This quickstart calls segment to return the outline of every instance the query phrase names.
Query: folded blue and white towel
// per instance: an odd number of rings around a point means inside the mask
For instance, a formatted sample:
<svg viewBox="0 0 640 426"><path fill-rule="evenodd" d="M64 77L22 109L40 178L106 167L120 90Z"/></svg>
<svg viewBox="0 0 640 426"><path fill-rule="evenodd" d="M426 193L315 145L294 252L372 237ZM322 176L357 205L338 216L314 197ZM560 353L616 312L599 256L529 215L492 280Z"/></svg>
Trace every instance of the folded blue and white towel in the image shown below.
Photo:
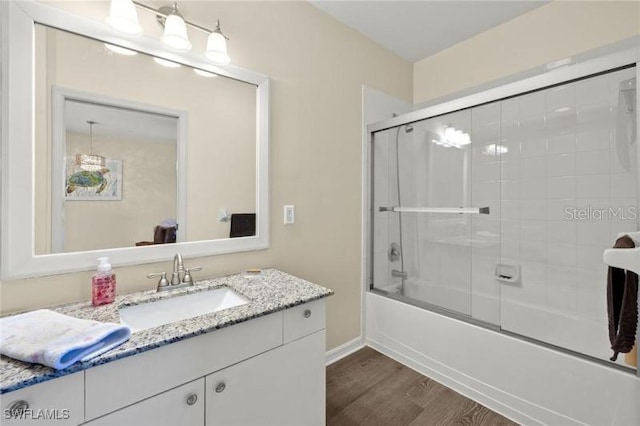
<svg viewBox="0 0 640 426"><path fill-rule="evenodd" d="M57 369L64 369L78 361L87 361L127 341L132 333L127 326L118 324L79 319L45 309L42 309L0 319L0 353L19 360L31 363L39 363Z"/></svg>

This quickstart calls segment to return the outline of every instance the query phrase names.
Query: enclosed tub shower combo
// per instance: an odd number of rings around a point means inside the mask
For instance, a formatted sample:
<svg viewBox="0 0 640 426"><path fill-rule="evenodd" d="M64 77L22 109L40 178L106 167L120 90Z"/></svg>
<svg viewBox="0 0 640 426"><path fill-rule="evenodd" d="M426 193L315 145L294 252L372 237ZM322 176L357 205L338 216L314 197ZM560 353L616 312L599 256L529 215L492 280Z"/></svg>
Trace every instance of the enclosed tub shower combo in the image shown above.
<svg viewBox="0 0 640 426"><path fill-rule="evenodd" d="M368 202L367 323L367 336L369 343L481 400L491 398L490 406L524 422L559 420L580 422L592 420L589 413L573 413L570 404L560 407L541 389L556 386L552 380L564 381L553 369L575 376L561 364L589 365L603 374L638 381L636 351L611 361L607 305L607 272L610 265L625 269L640 269L639 249L614 249L603 262L603 252L613 246L619 236L629 234L638 242L638 194L636 57L634 52L620 52L608 57L592 60L375 123L368 127ZM551 377L546 383L536 372L538 367ZM499 379L500 371L522 377ZM540 394L526 394L539 386Z"/></svg>

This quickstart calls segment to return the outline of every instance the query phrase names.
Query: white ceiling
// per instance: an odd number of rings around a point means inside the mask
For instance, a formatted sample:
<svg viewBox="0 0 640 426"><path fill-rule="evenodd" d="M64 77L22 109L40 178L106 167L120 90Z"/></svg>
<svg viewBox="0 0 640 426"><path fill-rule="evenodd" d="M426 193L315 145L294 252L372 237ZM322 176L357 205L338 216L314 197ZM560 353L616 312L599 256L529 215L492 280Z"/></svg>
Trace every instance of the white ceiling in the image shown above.
<svg viewBox="0 0 640 426"><path fill-rule="evenodd" d="M401 0L308 0L314 5L343 23L359 31L367 37L413 63L463 41L513 18L545 4L548 0L525 1L515 0L488 1L484 0L469 0L465 1L449 0L415 0L411 1Z"/></svg>
<svg viewBox="0 0 640 426"><path fill-rule="evenodd" d="M92 131L95 136L108 136L116 138L138 139L163 143L176 143L178 118L145 112L141 110L130 110L106 105L92 104L68 99L65 103L65 127L67 131L89 134L89 125L86 121L96 121Z"/></svg>

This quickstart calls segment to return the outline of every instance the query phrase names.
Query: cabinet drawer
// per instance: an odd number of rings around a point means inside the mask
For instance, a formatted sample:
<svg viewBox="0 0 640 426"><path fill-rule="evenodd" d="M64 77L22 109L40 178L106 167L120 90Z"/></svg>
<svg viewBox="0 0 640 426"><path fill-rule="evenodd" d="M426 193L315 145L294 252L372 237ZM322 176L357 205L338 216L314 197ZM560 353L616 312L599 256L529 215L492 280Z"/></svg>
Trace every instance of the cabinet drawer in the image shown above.
<svg viewBox="0 0 640 426"><path fill-rule="evenodd" d="M110 414L85 424L92 426L133 425L140 426L146 426L204 425L205 405L204 378L186 384Z"/></svg>
<svg viewBox="0 0 640 426"><path fill-rule="evenodd" d="M282 344L282 311L269 315L164 346L130 357L86 370L86 419L90 420L170 389L179 384L186 383L273 348Z"/></svg>
<svg viewBox="0 0 640 426"><path fill-rule="evenodd" d="M325 328L325 304L324 300L319 300L306 303L284 311L284 322L283 335L285 344L291 341Z"/></svg>
<svg viewBox="0 0 640 426"><path fill-rule="evenodd" d="M84 372L80 372L58 378L1 395L0 399L2 408L2 414L0 422L3 426L16 425L76 425L84 422L84 405L83 401L84 381ZM19 401L25 401L28 405L22 413L22 417L17 418L8 411L12 405Z"/></svg>

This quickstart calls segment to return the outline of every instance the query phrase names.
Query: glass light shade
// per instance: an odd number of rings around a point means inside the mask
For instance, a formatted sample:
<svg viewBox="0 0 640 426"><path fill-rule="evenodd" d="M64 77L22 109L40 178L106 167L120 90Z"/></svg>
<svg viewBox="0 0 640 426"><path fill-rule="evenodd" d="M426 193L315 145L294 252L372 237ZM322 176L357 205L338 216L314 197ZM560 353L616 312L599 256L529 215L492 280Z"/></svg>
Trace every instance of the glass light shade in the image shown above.
<svg viewBox="0 0 640 426"><path fill-rule="evenodd" d="M161 39L163 43L164 43L173 49L179 51L191 51L192 45L188 38L186 26L183 18L176 14L172 14L167 17L165 22L164 33Z"/></svg>
<svg viewBox="0 0 640 426"><path fill-rule="evenodd" d="M138 52L118 46L107 43L104 43L105 47L109 50L115 53L124 55L129 56L137 55L139 53Z"/></svg>
<svg viewBox="0 0 640 426"><path fill-rule="evenodd" d="M142 34L142 28L138 21L137 12L132 0L111 0L110 7L110 15L105 19L106 23L117 31L129 35L138 35Z"/></svg>
<svg viewBox="0 0 640 426"><path fill-rule="evenodd" d="M156 63L165 67L172 68L177 68L181 67L181 64L167 60L155 57L153 57L153 59Z"/></svg>
<svg viewBox="0 0 640 426"><path fill-rule="evenodd" d="M208 37L206 50L204 53L205 58L214 64L219 65L226 65L230 63L230 57L228 56L227 49L226 40L222 34L214 30Z"/></svg>

